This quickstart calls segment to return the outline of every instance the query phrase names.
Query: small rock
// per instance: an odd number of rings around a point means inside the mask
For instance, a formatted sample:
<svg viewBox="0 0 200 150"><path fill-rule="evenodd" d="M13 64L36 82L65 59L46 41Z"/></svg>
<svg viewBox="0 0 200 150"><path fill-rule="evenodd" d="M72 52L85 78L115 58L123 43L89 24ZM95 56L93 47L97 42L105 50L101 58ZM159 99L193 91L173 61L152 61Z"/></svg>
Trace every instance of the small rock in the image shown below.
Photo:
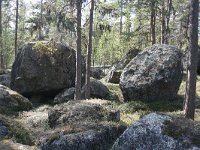
<svg viewBox="0 0 200 150"><path fill-rule="evenodd" d="M104 77L105 75L102 69L97 67L95 68L96 67L91 67L91 73L90 71L91 77L93 77L95 79L100 79Z"/></svg>
<svg viewBox="0 0 200 150"><path fill-rule="evenodd" d="M48 113L48 123L50 127L50 128L54 128L55 127L57 123L56 123L59 118L61 115L62 114L58 111L54 110L50 110Z"/></svg>
<svg viewBox="0 0 200 150"><path fill-rule="evenodd" d="M108 88L101 82L97 80L93 79L90 81L90 90L91 98L98 98L102 99L113 100L110 92ZM82 92L82 98L85 99L85 86L83 86L82 89L81 94Z"/></svg>
<svg viewBox="0 0 200 150"><path fill-rule="evenodd" d="M69 88L62 91L62 92L55 96L54 101L54 103L61 103L66 102L70 100L73 100L74 99L75 89L74 87L70 88Z"/></svg>
<svg viewBox="0 0 200 150"><path fill-rule="evenodd" d="M6 126L2 123L0 121L0 139L2 139L8 134L8 130Z"/></svg>
<svg viewBox="0 0 200 150"><path fill-rule="evenodd" d="M110 121L119 122L120 120L120 111L119 110L117 111L113 110L115 111L112 111L108 112L108 121Z"/></svg>
<svg viewBox="0 0 200 150"><path fill-rule="evenodd" d="M11 74L9 73L5 74L0 75L0 84L1 84L10 88L11 76Z"/></svg>

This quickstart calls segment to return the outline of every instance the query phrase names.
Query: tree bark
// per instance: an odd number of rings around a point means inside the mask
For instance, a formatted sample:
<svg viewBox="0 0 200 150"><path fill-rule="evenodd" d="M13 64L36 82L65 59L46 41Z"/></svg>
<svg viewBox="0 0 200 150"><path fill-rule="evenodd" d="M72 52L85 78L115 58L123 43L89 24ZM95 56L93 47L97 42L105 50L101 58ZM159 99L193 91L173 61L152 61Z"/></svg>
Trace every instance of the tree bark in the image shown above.
<svg viewBox="0 0 200 150"><path fill-rule="evenodd" d="M0 61L1 65L0 63L0 69L4 69L3 56L3 39L2 30L3 32L2 23L2 0L0 0Z"/></svg>
<svg viewBox="0 0 200 150"><path fill-rule="evenodd" d="M16 0L16 16L15 29L15 59L17 55L18 43L17 39L18 41L18 21L19 15L18 11L19 9L18 8L19 4L18 0Z"/></svg>
<svg viewBox="0 0 200 150"><path fill-rule="evenodd" d="M122 26L123 12L123 0L120 0L120 34L122 34Z"/></svg>
<svg viewBox="0 0 200 150"><path fill-rule="evenodd" d="M168 0L167 4L168 8L166 18L166 35L165 40L166 42L164 43L168 44L169 43L169 39L170 31L169 24L171 15L172 5L172 0Z"/></svg>
<svg viewBox="0 0 200 150"><path fill-rule="evenodd" d="M75 100L80 100L81 98L81 10L82 2L80 0L76 0L77 14L77 32L76 30L77 37L76 41L77 45L76 58L76 72L75 87L76 88L75 93L75 97L74 95Z"/></svg>
<svg viewBox="0 0 200 150"><path fill-rule="evenodd" d="M86 70L86 85L85 94L85 98L88 99L90 98L90 73L91 61L92 47L92 43L93 27L93 16L94 4L94 0L91 0L90 16L89 32L89 40L87 54Z"/></svg>
<svg viewBox="0 0 200 150"><path fill-rule="evenodd" d="M152 45L156 43L155 27L156 20L155 9L155 1L152 1L151 4L151 19L150 23L151 29L151 35Z"/></svg>
<svg viewBox="0 0 200 150"><path fill-rule="evenodd" d="M184 112L184 116L187 118L194 119L195 111L195 107L196 89L196 78L197 72L196 74L197 66L197 61L198 43L198 22L199 4L199 0L191 0L190 3L190 22L189 41L189 58L187 76L186 90L185 97Z"/></svg>
<svg viewBox="0 0 200 150"><path fill-rule="evenodd" d="M165 4L164 0L163 0L161 6L161 44L165 44L165 36L166 28L165 15Z"/></svg>
<svg viewBox="0 0 200 150"><path fill-rule="evenodd" d="M43 14L42 16L43 10L43 0L41 0L40 3L40 18L39 25L38 38L40 40L42 40L42 30L43 18Z"/></svg>

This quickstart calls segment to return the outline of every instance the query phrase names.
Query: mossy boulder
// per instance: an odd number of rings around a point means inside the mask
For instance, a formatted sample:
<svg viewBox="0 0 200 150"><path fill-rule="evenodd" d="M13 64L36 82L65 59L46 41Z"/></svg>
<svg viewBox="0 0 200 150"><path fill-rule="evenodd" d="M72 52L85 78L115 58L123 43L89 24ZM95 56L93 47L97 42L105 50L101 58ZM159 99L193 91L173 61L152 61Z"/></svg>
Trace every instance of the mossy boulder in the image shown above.
<svg viewBox="0 0 200 150"><path fill-rule="evenodd" d="M32 106L31 102L29 100L18 93L12 90L5 86L1 85L0 86L0 111L2 112L20 110L28 110L33 107Z"/></svg>
<svg viewBox="0 0 200 150"><path fill-rule="evenodd" d="M27 97L31 97L35 95L44 95L44 97L53 97L65 88L69 88L75 86L76 60L75 50L67 46L60 43L56 43L51 41L47 42L34 42L28 43L24 45L19 48L19 52L12 67L11 78L11 89L15 90L23 95ZM83 72L84 70L84 61L83 64Z"/></svg>
<svg viewBox="0 0 200 150"><path fill-rule="evenodd" d="M191 131L189 131L190 127L192 129L193 126L187 126L192 124L192 121L187 121L186 123L184 119L179 121L181 122L173 124L176 126L171 125L165 123L168 122L176 122L177 118L172 116L162 114L154 113L150 113L142 118L142 119L136 122L127 129L125 131L115 142L112 148L112 150L123 150L144 149L160 149L167 150L165 149L174 150L200 150L200 148L196 147L197 146L189 141L193 139L191 139L190 136ZM172 136L171 133L175 134L175 137ZM182 124L178 123L182 122ZM173 129L172 133L171 129ZM170 134L166 134L166 133L170 133Z"/></svg>

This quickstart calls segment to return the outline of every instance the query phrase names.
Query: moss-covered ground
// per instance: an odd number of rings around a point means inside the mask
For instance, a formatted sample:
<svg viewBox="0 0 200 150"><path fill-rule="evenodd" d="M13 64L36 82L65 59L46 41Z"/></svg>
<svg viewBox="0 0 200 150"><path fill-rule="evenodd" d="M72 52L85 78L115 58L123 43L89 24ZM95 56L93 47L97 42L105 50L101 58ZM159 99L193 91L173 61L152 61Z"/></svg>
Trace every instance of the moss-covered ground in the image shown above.
<svg viewBox="0 0 200 150"><path fill-rule="evenodd" d="M185 81L183 81L181 85L179 90L177 99L173 101L163 101L161 100L153 102L148 103L140 101L135 101L135 100L128 102L124 103L122 94L118 84L113 84L102 81L116 97L117 97L115 101L111 101L109 104L104 106L104 110L101 117L102 121L106 120L108 112L115 110L120 110L120 122L111 122L111 124L127 125L128 126L132 124L146 114L152 112L158 112L166 114L170 114L175 115L181 117L183 113L182 111L185 89ZM0 119L5 121L9 129L9 133L6 139L11 139L15 142L24 144L31 145L35 143L35 136L39 136L44 132L50 132L51 129L49 128L48 123L45 119L47 119L45 112L52 108L53 106L44 104L46 105L40 105L27 112L14 112L7 114L6 113L0 114ZM195 122L197 127L199 127L200 121L200 78L198 78L197 83L197 94L196 107ZM34 129L30 129L31 127L25 122L27 117L33 122L29 122L33 125ZM75 130L73 130L67 129L71 132ZM59 107L58 105L54 107Z"/></svg>

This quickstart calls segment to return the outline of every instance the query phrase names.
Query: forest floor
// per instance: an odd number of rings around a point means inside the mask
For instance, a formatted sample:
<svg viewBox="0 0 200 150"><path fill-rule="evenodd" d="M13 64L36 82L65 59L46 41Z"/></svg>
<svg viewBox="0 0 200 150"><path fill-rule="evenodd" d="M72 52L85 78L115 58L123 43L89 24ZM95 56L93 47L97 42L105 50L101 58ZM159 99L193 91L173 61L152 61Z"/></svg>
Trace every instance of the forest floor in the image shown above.
<svg viewBox="0 0 200 150"><path fill-rule="evenodd" d="M120 110L120 120L117 124L129 126L139 119L143 116L151 112L157 112L182 117L183 112L182 111L184 98L185 88L185 81L182 81L181 85L179 90L177 99L173 101L161 101L163 100L152 102L148 102L148 103L140 101L132 101L123 103L123 97L120 89L118 84L114 84L108 83L102 80L102 81L109 89L113 93L118 96L118 100L110 102L105 101L105 104L102 104L104 110L108 112L114 110ZM9 126L9 133L6 139L12 139L13 141L27 145L35 145L35 140L33 143L33 138L40 138L38 137L33 137L42 134L42 130L45 132L53 130L49 129L47 119L48 121L48 110L52 108L59 108L64 106L68 106L73 105L69 102L64 104L54 106L45 104L36 107L29 111L25 112L15 112L7 114L0 114L0 119L5 121ZM197 94L196 105L195 122L200 125L200 77L198 77L197 82ZM36 127L33 129L29 128L27 122L31 124L32 127ZM68 129L70 133L77 132L72 129ZM105 121L105 116L99 118ZM94 99L95 103L100 100ZM106 115L103 111L102 115ZM90 102L92 107L93 104Z"/></svg>
<svg viewBox="0 0 200 150"><path fill-rule="evenodd" d="M183 105L185 90L186 82L184 81L182 81L178 92L178 96L176 100L172 101L162 101L162 100L151 102L133 101L128 102L124 103L117 102L113 102L111 107L113 107L116 109L120 110L121 116L121 121L125 122L128 126L129 125L138 120L143 116L151 112L157 112L165 114L174 115L182 117L183 115ZM198 77L197 80L196 104L195 121L200 122L200 77ZM118 84L115 84L107 83L103 81L105 85L109 88L109 90L115 94L119 97L119 101L123 101L123 96Z"/></svg>

